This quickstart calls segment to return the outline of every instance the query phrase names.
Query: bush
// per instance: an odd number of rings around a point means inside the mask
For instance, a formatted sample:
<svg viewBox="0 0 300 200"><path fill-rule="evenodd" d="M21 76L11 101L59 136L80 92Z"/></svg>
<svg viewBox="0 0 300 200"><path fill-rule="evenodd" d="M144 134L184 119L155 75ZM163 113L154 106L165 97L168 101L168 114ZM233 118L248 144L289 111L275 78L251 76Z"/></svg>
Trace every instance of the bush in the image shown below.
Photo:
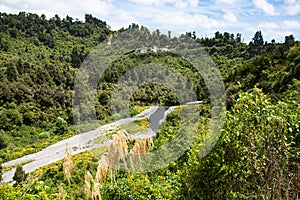
<svg viewBox="0 0 300 200"><path fill-rule="evenodd" d="M26 178L26 176L25 171L24 171L22 166L17 166L15 173L13 177L13 180L17 182L15 183L18 184L25 180Z"/></svg>
<svg viewBox="0 0 300 200"><path fill-rule="evenodd" d="M5 135L0 132L0 150L6 148L7 147L7 143L5 137L3 136Z"/></svg>
<svg viewBox="0 0 300 200"><path fill-rule="evenodd" d="M67 122L63 119L64 118L58 117L56 122L55 125L54 130L53 132L57 135L63 135L67 133L68 131L68 126Z"/></svg>
<svg viewBox="0 0 300 200"><path fill-rule="evenodd" d="M299 159L294 152L299 152L299 122L300 110L299 105L279 102L273 105L268 97L260 90L255 88L251 93L241 93L237 102L231 111L227 113L227 119L222 136L219 140L213 151L208 154L204 159L198 160L197 143L189 154L189 160L185 167L180 173L186 186L184 190L187 197L195 199L209 198L212 199L247 199L251 198L266 199L282 199L287 198L296 199L300 190L299 183Z"/></svg>

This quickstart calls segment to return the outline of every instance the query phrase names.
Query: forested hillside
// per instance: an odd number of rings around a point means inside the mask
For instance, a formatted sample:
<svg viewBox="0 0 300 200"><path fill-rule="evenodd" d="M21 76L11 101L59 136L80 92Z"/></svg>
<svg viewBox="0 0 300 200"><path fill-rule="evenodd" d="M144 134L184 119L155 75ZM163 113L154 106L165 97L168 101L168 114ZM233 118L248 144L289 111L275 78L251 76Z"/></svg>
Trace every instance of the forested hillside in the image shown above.
<svg viewBox="0 0 300 200"><path fill-rule="evenodd" d="M300 127L300 43L291 35L285 37L282 44L275 41L264 41L262 32L257 31L249 44L244 43L241 34L222 33L216 32L214 38L197 38L195 33L188 32L184 35L203 45L216 64L222 75L226 91L226 121L217 144L205 158L198 157L210 117L209 94L205 82L195 68L185 59L167 51L129 52L114 61L99 82L95 99L95 111L100 124L111 122L114 118L111 108L111 93L122 75L137 65L155 63L167 65L188 78L199 100L203 100L203 104L199 105L201 116L199 120L200 126L193 127L198 134L197 138L180 159L157 171L146 173L136 173L115 172L114 176L109 173L102 173L102 178L93 178L99 169L98 161L89 151L70 157L72 164L67 177L63 160L56 162L37 170L26 177L19 166L14 179L17 183L0 185L0 199L90 199L92 195L108 199L299 199L300 189ZM86 13L84 23L69 16L62 18L58 16L48 19L43 15L22 12L18 14L0 13L0 164L40 150L63 139L75 134L72 108L73 88L76 74L87 55L99 44L112 36L130 29L149 32L149 37L158 37L168 39L167 35L161 34L158 30L152 33L145 27L134 24L117 31L112 31L107 23ZM131 98L130 112L133 116L150 105L174 106L179 104L178 99L166 86L146 84L137 90ZM174 138L179 129L180 111L175 109L168 117L151 144L147 141L141 144L146 145L149 151L154 151ZM129 141L127 150L134 148L141 141ZM2 172L10 169L3 167Z"/></svg>

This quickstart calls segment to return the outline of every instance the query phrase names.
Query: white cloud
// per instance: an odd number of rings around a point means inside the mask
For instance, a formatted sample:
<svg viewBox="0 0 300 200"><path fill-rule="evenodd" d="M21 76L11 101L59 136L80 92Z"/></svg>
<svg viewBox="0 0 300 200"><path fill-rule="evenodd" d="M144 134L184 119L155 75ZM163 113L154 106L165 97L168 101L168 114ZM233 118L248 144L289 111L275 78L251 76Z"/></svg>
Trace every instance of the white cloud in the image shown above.
<svg viewBox="0 0 300 200"><path fill-rule="evenodd" d="M264 38L268 38L268 41L269 43L272 39L276 39L274 40L278 42L283 42L286 35L287 36L291 35L294 33L291 31L287 30L274 32L270 30L266 30L263 34L264 34Z"/></svg>
<svg viewBox="0 0 300 200"><path fill-rule="evenodd" d="M178 1L175 3L175 7L178 8L186 8L187 6L187 2L182 1Z"/></svg>
<svg viewBox="0 0 300 200"><path fill-rule="evenodd" d="M274 22L263 22L257 25L256 28L258 29L267 30L265 29L274 30L272 31L277 32L281 30L300 30L300 22L295 20L281 20L276 23Z"/></svg>
<svg viewBox="0 0 300 200"><path fill-rule="evenodd" d="M199 2L199 0L188 0L190 6L191 5L193 7L197 7Z"/></svg>
<svg viewBox="0 0 300 200"><path fill-rule="evenodd" d="M294 34L297 39L300 39L300 21L298 17L300 13L300 0L270 0L213 0L206 3L202 0L84 0L71 0L67 1L55 0L45 0L41 1L37 0L0 0L0 8L1 12L16 13L23 11L40 14L44 14L49 18L57 14L63 18L67 15L84 21L84 14L87 13L103 20L115 30L122 27L126 27L133 22L144 26L169 30L182 33L195 30L200 37L211 35L216 31L237 33L238 32L245 36L245 41L249 41L257 30L262 30L265 39L269 41L274 38L278 41L283 40L285 35ZM264 15L279 15L272 18ZM260 10L264 12L256 12ZM255 20L252 19L255 15Z"/></svg>
<svg viewBox="0 0 300 200"><path fill-rule="evenodd" d="M23 11L35 13L40 14L46 14L47 18L54 17L55 14L57 14L61 17L68 15L76 19L84 20L84 14L91 14L94 16L106 21L114 29L118 29L125 26L126 27L133 22L137 22L135 18L130 12L122 10L122 9L112 4L112 1L96 0L72 0L71 2L67 1L53 0L45 0L41 1L37 0L19 0L16 3L12 1L6 0L2 0L0 6L0 10L6 12L13 13L17 13Z"/></svg>
<svg viewBox="0 0 300 200"><path fill-rule="evenodd" d="M289 4L293 4L300 1L295 0L285 0L285 3Z"/></svg>
<svg viewBox="0 0 300 200"><path fill-rule="evenodd" d="M236 0L216 0L216 3L221 3L232 4L236 3Z"/></svg>
<svg viewBox="0 0 300 200"><path fill-rule="evenodd" d="M7 9L11 12L17 13L21 11L32 12L39 14L46 14L47 18L52 17L56 14L58 14L63 17L67 15L77 18L83 19L85 13L90 13L98 16L99 17L104 17L106 16L115 9L111 4L105 1L91 0L87 0L83 1L79 0L72 0L71 2L67 1L51 0L45 0L41 1L37 0L25 0L17 2L13 1L6 0L2 0L1 4L7 7Z"/></svg>
<svg viewBox="0 0 300 200"><path fill-rule="evenodd" d="M162 12L158 15L153 16L152 20L154 20L157 24L170 26L174 27L179 26L186 28L188 27L192 29L204 28L207 29L216 28L220 28L226 26L226 23L221 21L216 20L205 15L199 14L192 14L173 11L175 12Z"/></svg>
<svg viewBox="0 0 300 200"><path fill-rule="evenodd" d="M295 37L295 33L298 33L300 30L300 22L293 20L282 20L275 23L276 22L263 22L257 25L246 29L247 32L252 33L254 34L257 30L261 30L263 35L264 39L270 42L273 38L274 39L279 42L284 41L285 36L291 35L292 33Z"/></svg>
<svg viewBox="0 0 300 200"><path fill-rule="evenodd" d="M270 3L266 0L253 0L254 5L258 8L263 10L267 15L276 15L278 14L275 9L274 5Z"/></svg>
<svg viewBox="0 0 300 200"><path fill-rule="evenodd" d="M223 14L223 19L227 20L225 21L234 22L238 22L238 20L235 14L231 12L227 11L226 10L224 16Z"/></svg>
<svg viewBox="0 0 300 200"><path fill-rule="evenodd" d="M300 22L293 20L284 20L282 23L282 27L280 28L289 29L296 29L300 30Z"/></svg>
<svg viewBox="0 0 300 200"><path fill-rule="evenodd" d="M278 32L279 31L274 31L274 29L269 29L259 28L258 26L256 27L251 27L246 29L246 32L248 32L250 37L248 37L248 41L250 42L254 36L254 35L256 32L256 31L260 30L262 33L264 41L271 41L273 39L277 40L275 41L280 41L282 39L281 34L284 31Z"/></svg>
<svg viewBox="0 0 300 200"><path fill-rule="evenodd" d="M119 11L111 14L109 18L107 20L108 25L109 25L115 30L117 30L123 27L128 27L126 26L132 23L138 23L138 21L136 19L131 13L123 11ZM110 18L114 20L112 20L110 22Z"/></svg>
<svg viewBox="0 0 300 200"><path fill-rule="evenodd" d="M273 22L264 22L262 23L261 23L258 25L258 29L274 29L279 28L279 26Z"/></svg>
<svg viewBox="0 0 300 200"><path fill-rule="evenodd" d="M175 7L180 8L186 8L190 6L193 7L197 7L199 0L127 0L131 2L140 4L150 6L163 6L167 4L173 4Z"/></svg>
<svg viewBox="0 0 300 200"><path fill-rule="evenodd" d="M169 0L161 0L163 1L155 0L127 0L134 3L150 6L151 5L155 5L157 6L165 4L163 3L168 3L173 2L173 0L167 1Z"/></svg>
<svg viewBox="0 0 300 200"><path fill-rule="evenodd" d="M285 0L285 5L286 3L285 7L286 13L291 16L294 16L300 13L300 1L298 0Z"/></svg>

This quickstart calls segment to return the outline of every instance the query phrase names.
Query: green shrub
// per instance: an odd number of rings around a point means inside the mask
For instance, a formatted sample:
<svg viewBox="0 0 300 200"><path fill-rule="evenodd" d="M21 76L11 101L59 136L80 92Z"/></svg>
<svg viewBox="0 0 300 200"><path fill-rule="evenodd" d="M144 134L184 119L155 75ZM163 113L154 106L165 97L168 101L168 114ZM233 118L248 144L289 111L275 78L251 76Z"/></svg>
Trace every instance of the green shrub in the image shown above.
<svg viewBox="0 0 300 200"><path fill-rule="evenodd" d="M268 199L280 199L287 198L296 199L299 191L299 159L296 152L299 152L299 122L300 110L299 105L280 102L274 105L266 95L260 90L256 88L250 93L240 93L239 98L231 111L227 113L227 119L222 136L213 150L203 159L198 159L197 143L189 154L189 159L181 173L182 179L186 184L184 190L188 199L200 199L204 198L217 199L247 199L251 198Z"/></svg>

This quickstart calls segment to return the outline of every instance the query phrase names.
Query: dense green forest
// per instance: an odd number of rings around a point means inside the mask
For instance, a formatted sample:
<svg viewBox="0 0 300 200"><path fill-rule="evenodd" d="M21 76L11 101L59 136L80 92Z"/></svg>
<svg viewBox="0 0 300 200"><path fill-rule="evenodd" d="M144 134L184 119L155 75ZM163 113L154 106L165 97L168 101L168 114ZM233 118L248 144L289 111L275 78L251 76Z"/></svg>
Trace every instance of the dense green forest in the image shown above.
<svg viewBox="0 0 300 200"><path fill-rule="evenodd" d="M142 53L136 52L129 52L123 55L112 63L99 82L95 98L95 111L100 124L106 124L113 121L114 117L111 108L111 94L120 77L127 71L139 64L156 63L168 65L188 78L199 100L205 101L199 107L201 114L199 121L200 125L195 127L198 134L196 139L180 159L155 172L143 173L115 172L114 176L108 173L102 182L93 178L99 169L98 160L88 151L70 157L72 164L69 176L66 175L65 159L39 169L29 175L25 176L20 165L14 177L15 184L5 184L0 187L0 199L90 199L92 193L102 199L300 199L300 183L300 44L292 35L286 36L283 43L273 41L264 41L262 32L257 31L249 44L242 42L242 35L216 32L213 38L197 38L195 33L188 32L182 36L191 38L203 46L216 64L222 75L226 91L226 120L219 139L212 151L202 159L198 157L210 116L209 93L202 77L187 60L170 52L164 51ZM76 74L87 56L96 46L110 37L131 29L148 32L149 37L169 38L157 30L152 33L145 27L134 24L116 31L111 30L107 23L86 13L84 23L69 16L61 19L58 15L49 19L42 15L21 12L17 14L0 13L0 164L40 150L63 139L70 137L75 134L72 108L73 88ZM130 113L134 115L140 112L141 107L158 104L166 106L179 105L178 99L167 87L154 84L146 84L137 90L131 98ZM153 151L174 138L179 129L180 112L176 110L170 114L151 144L147 141L141 144L147 145L149 151ZM130 142L130 148L139 141ZM2 166L1 171L9 170Z"/></svg>

